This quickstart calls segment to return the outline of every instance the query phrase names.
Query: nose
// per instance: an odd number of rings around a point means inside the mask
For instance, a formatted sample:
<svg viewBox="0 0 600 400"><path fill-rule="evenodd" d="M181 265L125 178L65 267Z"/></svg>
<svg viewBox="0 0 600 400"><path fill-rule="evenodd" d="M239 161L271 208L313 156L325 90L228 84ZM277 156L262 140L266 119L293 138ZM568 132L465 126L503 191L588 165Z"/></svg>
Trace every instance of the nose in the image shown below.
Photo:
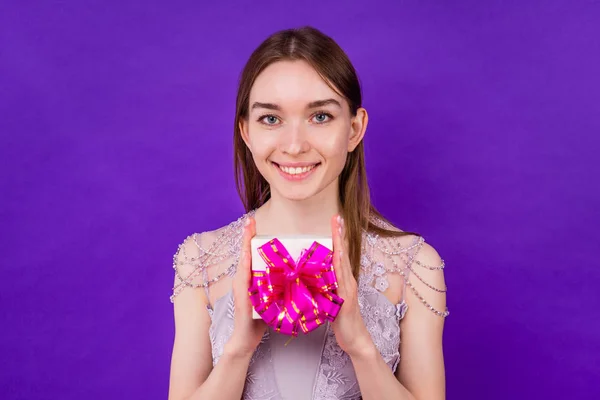
<svg viewBox="0 0 600 400"><path fill-rule="evenodd" d="M287 154L294 155L300 154L309 150L310 146L307 140L307 133L305 128L300 123L296 123L290 125L288 130L283 133L281 140L280 151Z"/></svg>

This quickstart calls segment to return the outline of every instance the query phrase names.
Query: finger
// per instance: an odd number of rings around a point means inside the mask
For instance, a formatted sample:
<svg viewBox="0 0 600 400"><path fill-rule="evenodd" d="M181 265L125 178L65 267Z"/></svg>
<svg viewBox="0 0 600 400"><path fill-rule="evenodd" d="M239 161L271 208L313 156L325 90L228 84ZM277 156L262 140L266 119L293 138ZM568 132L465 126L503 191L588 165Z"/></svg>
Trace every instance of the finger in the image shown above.
<svg viewBox="0 0 600 400"><path fill-rule="evenodd" d="M244 255L243 263L243 275L244 281L247 287L249 282L251 273L251 241L255 234L255 222L252 217L248 217L245 223L243 240L242 245L242 251Z"/></svg>
<svg viewBox="0 0 600 400"><path fill-rule="evenodd" d="M344 275L345 283L347 284L354 280L354 277L352 267L350 260L350 255L348 249L348 241L346 235L346 228L344 218L341 221L341 228L339 231L340 236L340 240L342 251L340 255L340 265Z"/></svg>
<svg viewBox="0 0 600 400"><path fill-rule="evenodd" d="M334 254L333 261L334 270L339 285L342 286L341 284L345 278L345 273L343 265L344 255L344 248L342 234L342 221L341 216L337 215L332 218L331 223L333 247Z"/></svg>
<svg viewBox="0 0 600 400"><path fill-rule="evenodd" d="M339 270L341 271L340 284L343 285L345 291L352 291L355 286L356 282L352 268L349 256L345 222L343 218L337 221L339 226L338 231L339 237L339 241L338 248L342 248L340 249L338 263L339 261Z"/></svg>

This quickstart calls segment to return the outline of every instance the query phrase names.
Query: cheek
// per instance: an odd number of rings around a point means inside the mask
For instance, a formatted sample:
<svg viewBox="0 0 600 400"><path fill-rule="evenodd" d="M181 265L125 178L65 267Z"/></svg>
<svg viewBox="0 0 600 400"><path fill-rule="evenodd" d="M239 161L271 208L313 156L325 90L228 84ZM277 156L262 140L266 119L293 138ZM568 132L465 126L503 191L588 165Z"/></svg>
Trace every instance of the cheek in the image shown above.
<svg viewBox="0 0 600 400"><path fill-rule="evenodd" d="M251 152L256 156L265 156L271 154L277 147L277 140L276 136L267 132L254 132L249 134L249 141Z"/></svg>
<svg viewBox="0 0 600 400"><path fill-rule="evenodd" d="M318 147L324 156L330 158L336 158L340 157L342 158L346 156L348 147L348 136L343 132L337 132L334 134L330 134L321 136L318 141Z"/></svg>

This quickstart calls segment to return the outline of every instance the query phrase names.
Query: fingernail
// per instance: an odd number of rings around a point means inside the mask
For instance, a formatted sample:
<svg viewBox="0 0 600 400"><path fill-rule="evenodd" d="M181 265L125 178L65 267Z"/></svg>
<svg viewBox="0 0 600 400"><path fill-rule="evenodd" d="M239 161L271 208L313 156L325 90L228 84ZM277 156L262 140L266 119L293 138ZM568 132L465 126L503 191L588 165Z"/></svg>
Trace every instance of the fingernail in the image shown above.
<svg viewBox="0 0 600 400"><path fill-rule="evenodd" d="M338 224L342 224L342 218L338 213L337 220Z"/></svg>
<svg viewBox="0 0 600 400"><path fill-rule="evenodd" d="M342 236L343 236L343 234L342 227L340 226L338 227L339 235Z"/></svg>
<svg viewBox="0 0 600 400"><path fill-rule="evenodd" d="M246 218L244 225L245 226L249 226L250 224L250 219L248 218Z"/></svg>

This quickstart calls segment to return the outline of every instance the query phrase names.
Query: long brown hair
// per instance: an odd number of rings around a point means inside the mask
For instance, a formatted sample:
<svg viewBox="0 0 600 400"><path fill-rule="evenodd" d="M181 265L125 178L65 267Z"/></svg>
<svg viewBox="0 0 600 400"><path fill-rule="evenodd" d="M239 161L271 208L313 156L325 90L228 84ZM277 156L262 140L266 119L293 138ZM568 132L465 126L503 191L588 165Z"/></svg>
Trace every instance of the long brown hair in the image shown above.
<svg viewBox="0 0 600 400"><path fill-rule="evenodd" d="M243 141L239 126L241 119L248 119L250 91L258 75L269 65L281 60L303 60L311 65L331 88L347 100L352 115L355 116L362 103L362 94L356 71L345 53L335 41L315 28L308 27L278 31L267 38L251 55L242 72L237 93L234 132L234 168L237 190L247 212L262 206L271 196L269 184L260 173L254 163L251 153ZM387 229L374 223L372 217L377 217L387 223L393 225L379 213L371 203L366 173L363 141L349 154L339 180L339 194L349 247L349 256L355 278L359 275L362 244L362 230L389 237L409 235L414 233Z"/></svg>

